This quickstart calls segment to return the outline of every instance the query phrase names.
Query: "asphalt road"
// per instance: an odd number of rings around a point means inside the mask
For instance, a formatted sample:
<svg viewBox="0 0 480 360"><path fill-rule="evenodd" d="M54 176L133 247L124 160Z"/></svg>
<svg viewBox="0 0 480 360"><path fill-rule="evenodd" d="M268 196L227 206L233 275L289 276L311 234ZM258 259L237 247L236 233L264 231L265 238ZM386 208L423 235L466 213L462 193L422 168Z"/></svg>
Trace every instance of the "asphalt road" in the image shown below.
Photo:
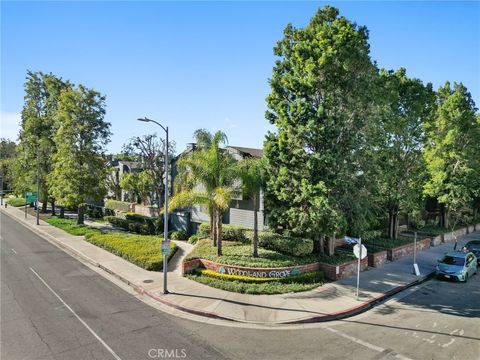
<svg viewBox="0 0 480 360"><path fill-rule="evenodd" d="M390 359L449 359L474 360L480 358L480 276L474 276L466 285L434 280L406 293L367 313L342 321L287 330L260 330L217 326L181 319L152 308L5 215L1 215L1 343L0 356L1 360L34 359L64 359L73 360L106 359L138 360L151 359Z"/></svg>

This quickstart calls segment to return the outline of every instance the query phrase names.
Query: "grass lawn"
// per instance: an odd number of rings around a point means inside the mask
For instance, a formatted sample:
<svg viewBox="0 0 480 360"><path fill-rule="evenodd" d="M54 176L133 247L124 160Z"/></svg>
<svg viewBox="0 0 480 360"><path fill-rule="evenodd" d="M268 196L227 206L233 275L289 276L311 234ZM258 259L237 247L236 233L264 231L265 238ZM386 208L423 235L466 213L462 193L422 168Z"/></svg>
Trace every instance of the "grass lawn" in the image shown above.
<svg viewBox="0 0 480 360"><path fill-rule="evenodd" d="M73 235L82 236L89 234L94 234L101 233L101 231L97 229L90 227L86 225L77 225L76 220L72 219L67 219L55 217L50 218L46 220L49 224L59 228Z"/></svg>
<svg viewBox="0 0 480 360"><path fill-rule="evenodd" d="M307 291L323 285L325 281L322 272L316 272L316 276L310 277L308 281L301 279L297 282L295 282L288 278L279 280L260 282L244 282L236 280L230 280L211 277L202 275L200 270L192 274L187 274L186 277L190 279L209 286L227 291L249 294L276 294L296 292Z"/></svg>
<svg viewBox="0 0 480 360"><path fill-rule="evenodd" d="M9 199L5 199L5 200L8 204L12 206L17 207L23 206L27 204L25 201L25 198L7 198Z"/></svg>
<svg viewBox="0 0 480 360"><path fill-rule="evenodd" d="M128 261L147 270L158 271L163 268L163 256L161 252L161 243L162 239L157 236L149 236L116 232L102 233L99 232L86 235L86 241L87 241L112 253L123 258ZM172 242L170 242L170 251L169 260L175 253L178 247Z"/></svg>

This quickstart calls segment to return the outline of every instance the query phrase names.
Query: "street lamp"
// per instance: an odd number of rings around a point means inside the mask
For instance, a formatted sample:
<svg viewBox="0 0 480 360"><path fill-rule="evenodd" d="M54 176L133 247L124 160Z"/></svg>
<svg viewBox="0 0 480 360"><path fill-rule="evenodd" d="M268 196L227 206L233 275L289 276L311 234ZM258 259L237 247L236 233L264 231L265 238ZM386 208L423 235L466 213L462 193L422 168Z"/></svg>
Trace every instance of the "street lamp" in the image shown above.
<svg viewBox="0 0 480 360"><path fill-rule="evenodd" d="M169 146L169 136L168 127L164 127L159 123L146 117L142 118L138 118L137 121L150 122L154 123L159 126L165 131L166 135L165 160L165 193L164 216L164 241L162 242L163 264L164 283L163 288L163 293L168 295L167 282L167 274L168 260L168 256L170 252L170 246L168 238L168 188L169 190L168 181L168 168L169 160L168 156Z"/></svg>

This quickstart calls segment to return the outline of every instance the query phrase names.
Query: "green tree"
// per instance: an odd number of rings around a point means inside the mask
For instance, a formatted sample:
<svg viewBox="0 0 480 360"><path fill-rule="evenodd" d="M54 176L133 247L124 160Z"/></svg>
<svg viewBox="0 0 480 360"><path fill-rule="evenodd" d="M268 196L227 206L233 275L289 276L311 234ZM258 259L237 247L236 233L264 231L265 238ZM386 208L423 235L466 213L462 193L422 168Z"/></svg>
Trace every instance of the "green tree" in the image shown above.
<svg viewBox="0 0 480 360"><path fill-rule="evenodd" d="M380 122L375 128L376 133L375 152L377 176L381 207L388 212L389 222L388 234L390 238L396 238L398 234L398 219L401 212L406 214L420 207L422 190L425 175L424 170L425 166L422 155L422 149L424 141L424 124L429 120L435 107L435 94L430 83L425 86L420 80L407 78L405 69L401 68L395 72L382 70L380 74L380 90L382 95L378 97L381 110Z"/></svg>
<svg viewBox="0 0 480 360"><path fill-rule="evenodd" d="M4 190L11 190L14 181L13 176L13 168L14 160L16 152L16 146L15 142L5 138L0 138L0 188L1 196L3 196Z"/></svg>
<svg viewBox="0 0 480 360"><path fill-rule="evenodd" d="M149 203L151 204L157 189L154 180L153 182L154 177L147 170L137 173L130 173L123 175L120 181L120 187L125 190L130 192L131 196L130 200L137 202Z"/></svg>
<svg viewBox="0 0 480 360"><path fill-rule="evenodd" d="M253 257L258 257L258 213L259 199L261 190L264 186L264 163L263 159L245 158L239 164L239 171L241 182L242 190L244 194L252 198L254 215L254 233L252 245L253 245Z"/></svg>
<svg viewBox="0 0 480 360"><path fill-rule="evenodd" d="M455 226L461 209L469 205L479 196L480 186L480 124L476 113L477 109L471 96L464 85L455 83L452 90L451 83L447 83L437 91L438 105L435 115L432 120L426 124L427 140L424 150L424 156L429 177L424 187L424 194L437 199L441 207L440 226L449 227L449 218L453 219L452 229Z"/></svg>
<svg viewBox="0 0 480 360"><path fill-rule="evenodd" d="M368 30L340 17L338 10L329 5L318 11L306 27L298 30L289 24L284 31L284 38L277 43L274 52L279 58L276 62L270 82L271 92L267 99L268 110L266 116L270 123L276 125L277 132L268 134L265 143L267 162L266 205L270 225L276 228L288 229L299 235L306 235L316 240L320 244L324 236L334 239L335 233L344 232L358 233L367 226L368 218L369 195L364 153L369 146L364 131L374 110L372 86L375 82L377 72L369 57ZM333 253L333 241L329 241L328 253Z"/></svg>
<svg viewBox="0 0 480 360"><path fill-rule="evenodd" d="M42 203L42 212L46 212L48 201L52 202L52 211L55 212L54 199L50 193L46 179L52 168L52 159L57 150L53 139L57 127L56 118L60 93L72 86L68 81L64 81L52 74L28 71L25 86L25 102L21 116L21 127L14 169L15 179L17 191L22 192L31 188L35 184L37 157L39 161L40 171L40 192L39 196Z"/></svg>
<svg viewBox="0 0 480 360"><path fill-rule="evenodd" d="M171 209L179 208L199 204L207 206L210 216L211 237L214 246L217 246L217 255L222 256L222 220L223 214L228 208L235 190L235 181L238 177L237 163L231 154L220 148L220 144L225 144L227 140L226 135L219 130L213 135L205 130L201 129L194 132L194 137L197 142L197 149L179 159L177 164L178 174L175 180L176 193L172 198L169 205Z"/></svg>
<svg viewBox="0 0 480 360"><path fill-rule="evenodd" d="M47 180L53 196L64 206L78 207L78 223L83 224L84 202L102 199L106 192L105 178L107 170L103 154L106 145L110 139L110 124L104 121L105 109L105 97L95 91L80 85L75 89L68 89L63 91L59 99L57 117L58 127L54 137L57 151L53 156L53 168Z"/></svg>

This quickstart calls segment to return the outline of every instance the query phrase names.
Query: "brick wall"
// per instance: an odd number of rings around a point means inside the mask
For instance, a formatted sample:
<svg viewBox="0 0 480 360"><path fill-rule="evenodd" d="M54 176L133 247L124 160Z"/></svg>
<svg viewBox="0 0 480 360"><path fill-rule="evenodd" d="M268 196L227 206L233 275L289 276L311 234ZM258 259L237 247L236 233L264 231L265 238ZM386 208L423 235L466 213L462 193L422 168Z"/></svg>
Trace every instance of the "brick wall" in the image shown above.
<svg viewBox="0 0 480 360"><path fill-rule="evenodd" d="M385 249L384 251L380 251L373 253L368 253L368 265L372 267L377 267L381 266L387 262L387 252Z"/></svg>
<svg viewBox="0 0 480 360"><path fill-rule="evenodd" d="M393 261L397 260L402 257L407 256L413 255L414 251L414 243L410 243L402 246L391 249L387 249L387 256L388 260ZM424 250L430 248L431 238L425 238L425 239L417 241L417 251Z"/></svg>
<svg viewBox="0 0 480 360"><path fill-rule="evenodd" d="M338 280L343 279L356 274L358 266L358 261L355 260L350 262L338 265L334 265L325 263L319 263L320 266L320 270L324 271L325 277L330 280ZM365 271L368 267L368 256L361 260L360 271Z"/></svg>
<svg viewBox="0 0 480 360"><path fill-rule="evenodd" d="M131 207L131 211L136 213L142 215L150 217L154 217L158 216L159 213L158 208L155 208L144 206L137 204L132 204Z"/></svg>

